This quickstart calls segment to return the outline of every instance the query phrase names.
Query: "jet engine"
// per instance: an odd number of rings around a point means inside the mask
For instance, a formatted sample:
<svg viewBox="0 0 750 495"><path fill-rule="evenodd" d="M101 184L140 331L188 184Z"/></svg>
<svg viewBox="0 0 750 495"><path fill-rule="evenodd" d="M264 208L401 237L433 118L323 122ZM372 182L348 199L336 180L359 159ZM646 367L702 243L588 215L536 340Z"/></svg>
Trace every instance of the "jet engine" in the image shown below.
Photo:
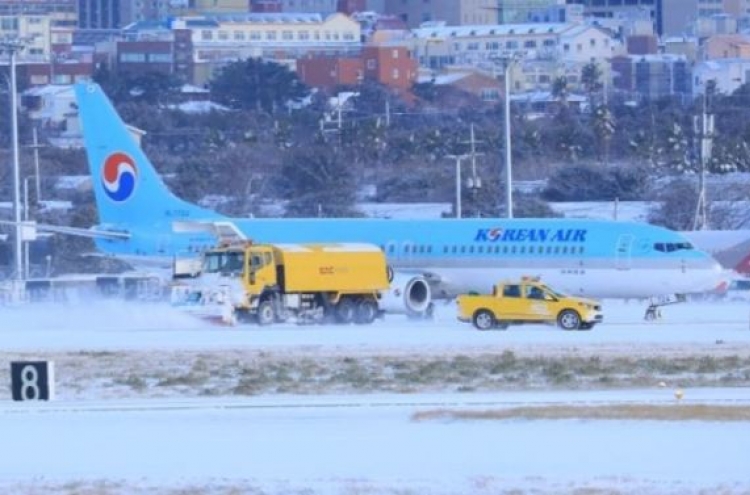
<svg viewBox="0 0 750 495"><path fill-rule="evenodd" d="M432 308L432 297L430 285L424 277L419 275L403 274L395 273L391 281L389 290L381 293L380 307L388 313L406 314L414 317L429 316Z"/></svg>

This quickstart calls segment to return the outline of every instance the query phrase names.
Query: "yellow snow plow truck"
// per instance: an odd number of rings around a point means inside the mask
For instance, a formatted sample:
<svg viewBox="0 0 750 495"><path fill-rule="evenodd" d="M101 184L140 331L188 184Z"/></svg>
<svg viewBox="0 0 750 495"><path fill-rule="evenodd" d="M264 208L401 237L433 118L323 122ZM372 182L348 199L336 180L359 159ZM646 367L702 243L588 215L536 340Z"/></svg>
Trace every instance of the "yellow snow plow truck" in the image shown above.
<svg viewBox="0 0 750 495"><path fill-rule="evenodd" d="M257 244L244 242L236 244L219 246L203 253L200 272L172 287L172 303L196 315L220 320L224 323L253 322L264 325L295 318L298 323L312 323L331 322L369 324L382 314L379 304L379 293L389 288L385 255L378 246L367 244ZM176 267L175 277L182 275Z"/></svg>

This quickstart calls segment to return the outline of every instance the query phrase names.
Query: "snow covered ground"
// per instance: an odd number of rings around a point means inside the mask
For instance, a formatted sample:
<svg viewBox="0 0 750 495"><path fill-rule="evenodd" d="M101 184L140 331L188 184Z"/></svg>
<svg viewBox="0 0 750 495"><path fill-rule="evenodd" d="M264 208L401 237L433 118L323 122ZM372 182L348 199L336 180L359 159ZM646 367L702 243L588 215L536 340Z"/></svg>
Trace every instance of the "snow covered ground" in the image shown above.
<svg viewBox="0 0 750 495"><path fill-rule="evenodd" d="M247 348L280 351L309 348L322 349L345 349L349 352L464 352L488 350L488 346L501 345L506 349L533 350L578 348L583 351L591 348L596 352L630 352L633 348L645 353L656 347L667 347L673 351L720 348L742 353L750 352L750 306L742 303L694 302L663 307L661 321L644 322L645 301L605 301L603 305L605 323L588 332L564 332L550 325L513 326L509 331L478 332L469 325L457 322L454 302L437 303L435 321L411 321L401 315L390 315L371 326L299 326L292 323L267 327L248 326L228 327L212 326L166 306L108 301L96 304L33 306L0 310L0 349L7 351L65 350L143 350L164 349L211 350Z"/></svg>
<svg viewBox="0 0 750 495"><path fill-rule="evenodd" d="M198 355L207 374L243 374L250 359L337 360L344 366L373 355L400 367L398 358L499 359L508 354L540 360L582 356L593 359L642 360L646 370L658 360L703 359L709 364L723 357L744 367L750 357L750 308L747 304L696 302L666 307L661 321L648 323L642 320L645 303L604 301L605 322L589 332L565 332L549 326L518 326L506 331L479 332L455 320L454 305L439 306L435 322L413 322L395 315L370 326L333 326L213 327L163 306L108 303L0 309L0 360L38 358L58 360L58 400L47 404L11 403L6 392L0 393L0 437L5 447L0 464L0 493L144 493L387 494L604 493L750 493L750 421L689 415L705 406L750 412L750 376L736 377L732 387L685 388L678 401L676 382L644 379L641 387L579 386L526 389L474 389L457 382L438 390L416 386L409 392L329 390L322 394L274 393L229 394L222 389L219 380L203 382L192 393L138 382L138 376L178 367ZM421 420L419 414L431 411L499 411L511 408L606 407L623 405L670 408L685 419L534 419L521 413L506 419L477 419L441 416ZM130 370L131 388L108 386Z"/></svg>

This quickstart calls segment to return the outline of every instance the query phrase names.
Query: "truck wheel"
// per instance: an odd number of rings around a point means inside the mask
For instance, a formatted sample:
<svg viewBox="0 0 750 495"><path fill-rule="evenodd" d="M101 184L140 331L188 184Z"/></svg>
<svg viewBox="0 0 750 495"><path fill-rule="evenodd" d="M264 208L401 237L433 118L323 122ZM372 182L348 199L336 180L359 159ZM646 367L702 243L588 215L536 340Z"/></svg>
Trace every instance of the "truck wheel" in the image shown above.
<svg viewBox="0 0 750 495"><path fill-rule="evenodd" d="M275 320L275 313L272 302L269 300L265 300L260 303L257 310L257 316L258 324L263 326L272 324Z"/></svg>
<svg viewBox="0 0 750 495"><path fill-rule="evenodd" d="M576 311L567 309L569 310L563 310L558 316L558 324L562 329L567 330L575 330L581 327L581 319L579 315Z"/></svg>
<svg viewBox="0 0 750 495"><path fill-rule="evenodd" d="M354 300L350 298L346 297L347 298L342 298L336 306L336 318L339 323L346 324L351 323L354 321L357 308Z"/></svg>
<svg viewBox="0 0 750 495"><path fill-rule="evenodd" d="M377 317L378 307L376 302L370 299L363 299L359 304L356 309L355 319L355 323L360 324L371 324L375 319Z"/></svg>
<svg viewBox="0 0 750 495"><path fill-rule="evenodd" d="M489 310L483 309L479 309L474 315L472 320L473 324L477 329L482 330L488 330L494 327L496 322L493 314Z"/></svg>

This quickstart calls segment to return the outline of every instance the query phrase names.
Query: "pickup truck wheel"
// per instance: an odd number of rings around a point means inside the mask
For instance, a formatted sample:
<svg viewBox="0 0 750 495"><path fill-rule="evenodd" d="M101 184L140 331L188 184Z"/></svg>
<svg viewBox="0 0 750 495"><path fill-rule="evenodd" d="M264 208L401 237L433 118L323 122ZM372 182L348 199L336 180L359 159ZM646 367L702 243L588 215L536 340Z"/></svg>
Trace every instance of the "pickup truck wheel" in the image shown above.
<svg viewBox="0 0 750 495"><path fill-rule="evenodd" d="M562 329L567 330L575 330L580 328L581 324L581 320L580 316L576 311L572 310L563 310L558 316L558 324Z"/></svg>
<svg viewBox="0 0 750 495"><path fill-rule="evenodd" d="M275 313L272 302L269 300L265 300L260 303L257 309L257 316L258 324L263 326L272 324L275 320Z"/></svg>
<svg viewBox="0 0 750 495"><path fill-rule="evenodd" d="M472 321L474 326L479 330L489 330L495 326L495 318L493 314L489 310L481 309L476 312L473 317Z"/></svg>

